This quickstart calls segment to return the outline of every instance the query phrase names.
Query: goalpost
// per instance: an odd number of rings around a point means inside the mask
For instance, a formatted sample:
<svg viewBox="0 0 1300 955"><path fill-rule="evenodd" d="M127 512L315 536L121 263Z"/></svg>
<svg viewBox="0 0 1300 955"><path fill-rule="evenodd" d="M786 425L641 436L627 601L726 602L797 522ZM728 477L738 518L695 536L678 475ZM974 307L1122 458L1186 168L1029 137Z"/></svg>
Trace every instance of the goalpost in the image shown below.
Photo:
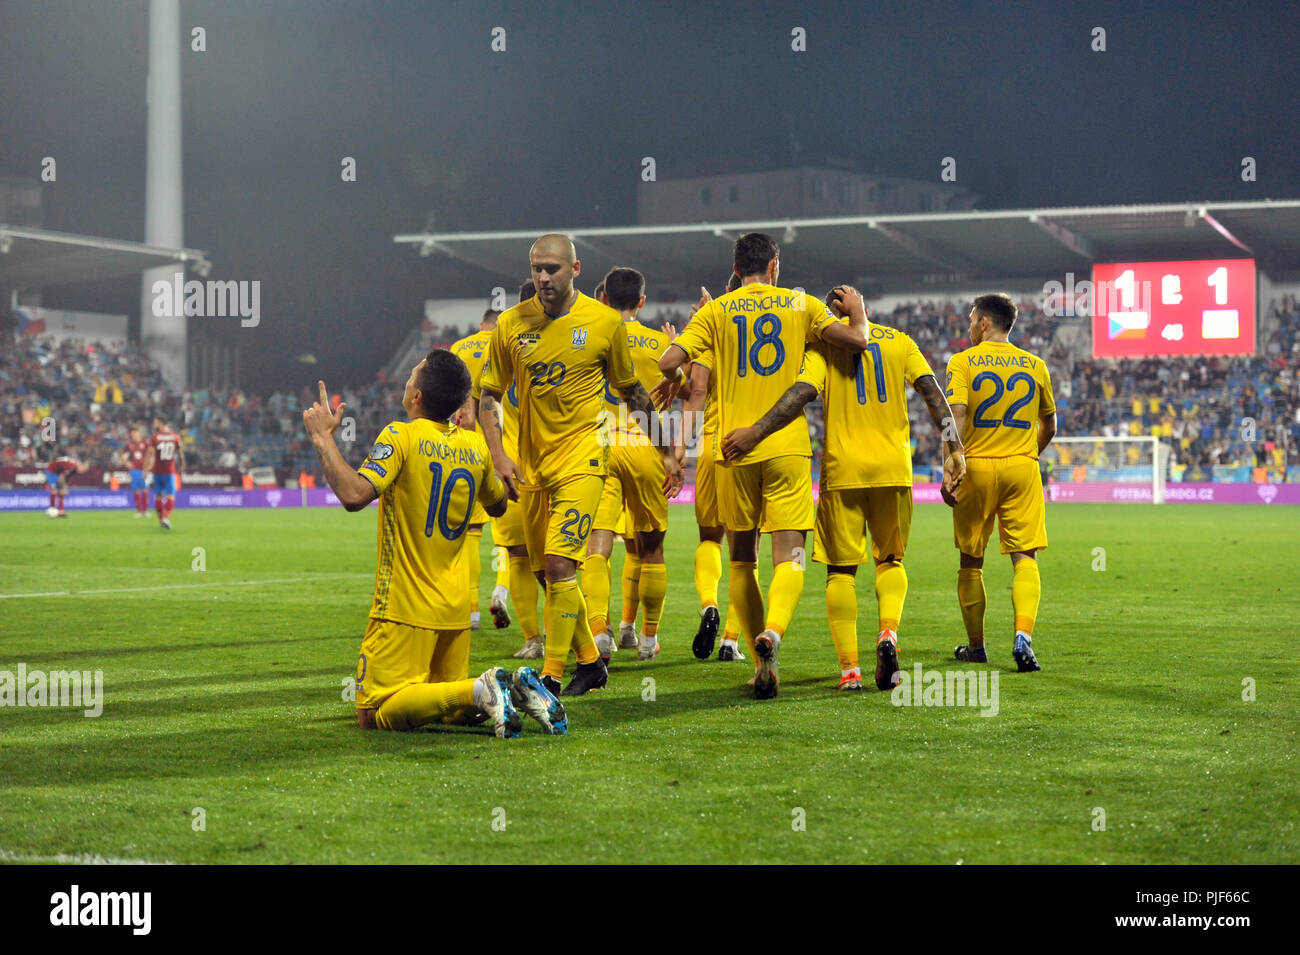
<svg viewBox="0 0 1300 955"><path fill-rule="evenodd" d="M1097 436L1056 436L1042 455L1043 462L1052 462L1052 480L1060 485L1069 482L1132 483L1149 483L1152 503L1164 503L1165 485L1168 472L1170 448L1160 438L1150 435L1109 437Z"/></svg>

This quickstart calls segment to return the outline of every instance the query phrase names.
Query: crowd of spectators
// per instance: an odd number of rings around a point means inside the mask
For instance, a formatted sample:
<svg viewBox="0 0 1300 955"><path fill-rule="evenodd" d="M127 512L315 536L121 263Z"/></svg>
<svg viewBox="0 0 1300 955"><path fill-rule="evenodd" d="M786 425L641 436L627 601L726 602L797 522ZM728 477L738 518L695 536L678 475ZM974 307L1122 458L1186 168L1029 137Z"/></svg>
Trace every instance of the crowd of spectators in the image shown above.
<svg viewBox="0 0 1300 955"><path fill-rule="evenodd" d="M311 388L262 396L239 390L198 389L178 394L165 386L158 368L134 347L20 336L0 344L0 465L43 465L51 453L43 431L52 418L60 447L94 467L116 466L132 424L150 430L154 416L161 416L182 434L188 467L238 469L271 466L285 475L317 471L316 459L301 424L301 410L318 397ZM1046 358L1053 375L1061 435L1157 435L1171 445L1173 464L1192 479L1207 479L1215 466L1265 467L1284 474L1287 466L1300 464L1300 306L1293 296L1274 302L1262 320L1259 357L1097 360L1066 347L1057 322L1031 302L1022 302L1012 341ZM969 345L965 303L927 300L873 315L873 320L903 330L916 341L942 383L949 357ZM341 437L345 458L358 465L371 439L387 421L402 417L402 381L388 381L382 373L367 386L343 388L333 399L347 401L350 424ZM919 396L908 395L914 467L918 474L938 473L942 463L940 439ZM477 331L477 323L462 329L422 325L418 348L442 347ZM819 450L825 430L819 403L808 410L814 449ZM1065 447L1060 463L1123 464L1135 461L1099 461ZM1132 445L1126 455L1141 453Z"/></svg>

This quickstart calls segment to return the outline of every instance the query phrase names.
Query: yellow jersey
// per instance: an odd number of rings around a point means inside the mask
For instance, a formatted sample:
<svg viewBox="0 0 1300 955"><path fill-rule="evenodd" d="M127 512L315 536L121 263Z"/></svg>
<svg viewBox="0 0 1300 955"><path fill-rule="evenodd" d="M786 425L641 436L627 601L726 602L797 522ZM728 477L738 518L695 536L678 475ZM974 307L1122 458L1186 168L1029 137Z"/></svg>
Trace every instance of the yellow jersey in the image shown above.
<svg viewBox="0 0 1300 955"><path fill-rule="evenodd" d="M476 406L479 395L478 385L487 357L491 331L475 334L461 339L451 345L449 350L463 361L469 372L471 380L471 398ZM476 429L481 435L482 429L478 422L476 412Z"/></svg>
<svg viewBox="0 0 1300 955"><path fill-rule="evenodd" d="M619 391L637 382L622 317L609 307L579 292L567 312L556 318L547 316L536 296L503 312L492 335L488 361L481 380L481 388L503 393L513 384L518 399L518 464L527 486L541 487L555 480L587 474L604 476L607 472L608 426L602 415L606 388Z"/></svg>
<svg viewBox="0 0 1300 955"><path fill-rule="evenodd" d="M469 371L472 383L476 388L487 360L491 335L491 331L477 333L459 340L450 347L450 351L462 360L466 365Z"/></svg>
<svg viewBox="0 0 1300 955"><path fill-rule="evenodd" d="M465 583L467 568L464 549L475 498L487 507L497 504L506 492L494 473L483 437L454 425L421 418L408 422L392 422L380 432L358 472L372 484L379 496L378 565L370 617L428 629L464 629L470 626L470 605Z"/></svg>
<svg viewBox="0 0 1300 955"><path fill-rule="evenodd" d="M694 361L710 350L713 354L712 380L717 407L717 433L723 435L738 427L750 425L767 409L771 407L796 380L806 343L820 340L824 329L837 319L821 301L804 293L760 283L750 283L709 302L697 312L675 342ZM736 463L750 464L784 455L812 456L806 420L798 418L768 438ZM721 442L715 442L714 460L723 461Z"/></svg>
<svg viewBox="0 0 1300 955"><path fill-rule="evenodd" d="M663 332L655 330L635 320L628 320L624 324L635 377L649 392L662 378L657 362L668 345L668 338ZM604 395L604 410L606 418L613 429L626 435L630 443L650 444L645 430L629 418L629 409L606 381ZM647 421L646 428L651 427Z"/></svg>
<svg viewBox="0 0 1300 955"><path fill-rule="evenodd" d="M1043 359L1008 342L986 341L953 355L948 364L948 384L946 393L952 405L967 405L966 425L962 436L966 457L987 458L1019 456L1038 457L1037 430L1038 418L1055 412L1050 375Z"/></svg>
<svg viewBox="0 0 1300 955"><path fill-rule="evenodd" d="M807 348L798 380L812 385L823 396L825 435L820 487L832 490L855 488L906 486L913 484L907 387L921 377L934 374L914 341L906 334L891 327L871 324L867 349L859 354L821 344Z"/></svg>

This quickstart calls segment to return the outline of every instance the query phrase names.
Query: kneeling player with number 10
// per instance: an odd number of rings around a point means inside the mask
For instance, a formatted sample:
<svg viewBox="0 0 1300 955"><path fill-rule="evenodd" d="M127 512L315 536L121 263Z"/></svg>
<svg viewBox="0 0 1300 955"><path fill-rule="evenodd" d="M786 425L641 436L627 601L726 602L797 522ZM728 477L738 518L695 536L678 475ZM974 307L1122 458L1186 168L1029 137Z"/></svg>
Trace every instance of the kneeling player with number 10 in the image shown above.
<svg viewBox="0 0 1300 955"><path fill-rule="evenodd" d="M319 383L320 400L302 415L329 485L347 511L361 510L378 497L378 566L372 605L356 671L356 707L361 728L407 730L432 722L477 722L491 718L496 737L518 737L524 711L554 735L565 733L568 725L562 704L546 691L534 669L523 667L511 674L496 666L469 680L470 605L466 588L466 535L476 499L494 518L505 511L506 491L494 474L483 438L450 422L470 392L470 375L464 363L448 351L435 349L414 367L406 383L402 401L410 421L394 421L383 428L359 471L350 470L333 441L345 404L331 411L324 382Z"/></svg>

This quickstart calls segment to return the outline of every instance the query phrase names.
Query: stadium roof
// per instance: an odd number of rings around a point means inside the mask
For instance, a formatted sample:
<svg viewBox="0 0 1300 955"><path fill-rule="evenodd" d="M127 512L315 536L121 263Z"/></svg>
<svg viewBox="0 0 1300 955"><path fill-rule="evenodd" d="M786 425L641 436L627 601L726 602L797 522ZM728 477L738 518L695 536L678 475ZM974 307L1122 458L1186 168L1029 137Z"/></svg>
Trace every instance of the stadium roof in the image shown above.
<svg viewBox="0 0 1300 955"><path fill-rule="evenodd" d="M1087 275L1093 263L1174 259L1254 257L1263 271L1276 278L1300 270L1300 199L1256 202L1213 202L952 212L642 226L403 234L394 236L394 243L415 245L422 255L432 257L434 283L440 291L481 291L486 283L512 288L527 278L527 251L532 241L544 231L564 231L575 239L585 274L598 276L618 265L631 265L643 271L657 290L687 292L700 284L718 284L728 272L731 240L745 231L768 231L783 244L783 275L804 285L850 280L883 291L904 292L974 279L1033 279L1066 274Z"/></svg>
<svg viewBox="0 0 1300 955"><path fill-rule="evenodd" d="M0 285L18 289L33 289L46 286L113 278L140 272L160 265L193 263L202 275L210 266L205 254L198 250L165 248L142 243L0 224Z"/></svg>

